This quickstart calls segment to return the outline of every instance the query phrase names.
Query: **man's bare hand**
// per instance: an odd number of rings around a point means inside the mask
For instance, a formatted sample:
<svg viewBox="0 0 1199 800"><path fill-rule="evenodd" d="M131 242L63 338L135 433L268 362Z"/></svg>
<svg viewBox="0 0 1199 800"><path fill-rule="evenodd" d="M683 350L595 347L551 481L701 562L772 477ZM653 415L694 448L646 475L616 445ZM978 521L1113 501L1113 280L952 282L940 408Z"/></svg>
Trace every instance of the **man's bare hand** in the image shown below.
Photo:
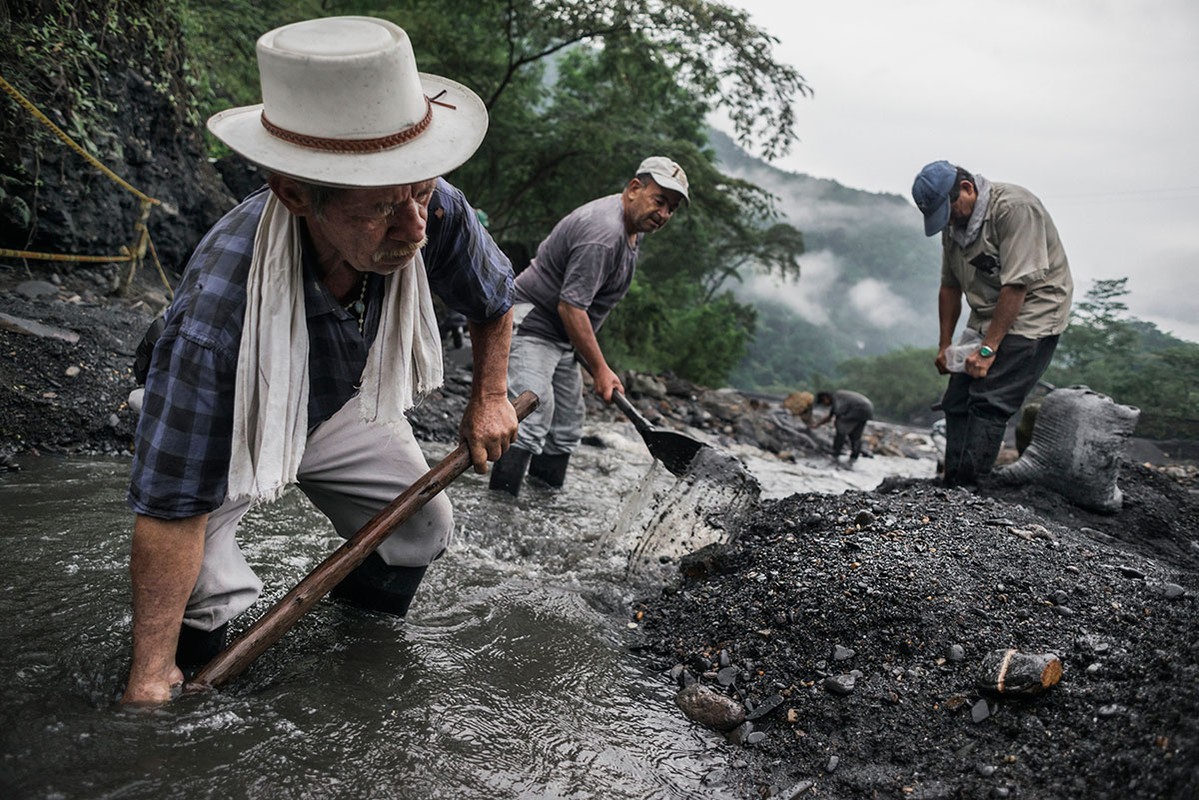
<svg viewBox="0 0 1199 800"><path fill-rule="evenodd" d="M984 357L978 351L966 358L965 365L965 372L973 378L983 378L988 374L989 368L994 362L995 356Z"/></svg>
<svg viewBox="0 0 1199 800"><path fill-rule="evenodd" d="M498 460L516 439L518 420L515 409L505 394L474 397L469 401L460 424L460 438L467 444L475 472L479 474L487 474L487 462Z"/></svg>
<svg viewBox="0 0 1199 800"><path fill-rule="evenodd" d="M164 704L171 700L183 683L183 673L178 667L172 664L165 674L153 675L144 675L136 684L131 681L127 686L121 700L122 705L145 706L156 706Z"/></svg>
<svg viewBox="0 0 1199 800"><path fill-rule="evenodd" d="M606 403L611 403L613 392L620 392L622 395L626 393L619 377L605 364L600 368L596 369L593 379L595 391Z"/></svg>
<svg viewBox="0 0 1199 800"><path fill-rule="evenodd" d="M950 370L948 369L946 351L948 346L939 349L935 362L935 366L940 374L949 374Z"/></svg>

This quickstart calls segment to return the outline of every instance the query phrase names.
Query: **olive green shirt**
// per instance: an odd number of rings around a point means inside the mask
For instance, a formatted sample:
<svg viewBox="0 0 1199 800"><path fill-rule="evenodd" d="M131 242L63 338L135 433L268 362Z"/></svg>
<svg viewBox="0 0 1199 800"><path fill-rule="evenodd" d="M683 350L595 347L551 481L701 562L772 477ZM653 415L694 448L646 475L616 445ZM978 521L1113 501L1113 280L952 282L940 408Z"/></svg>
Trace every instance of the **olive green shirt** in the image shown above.
<svg viewBox="0 0 1199 800"><path fill-rule="evenodd" d="M971 309L968 326L984 334L992 319L1002 285L1019 285L1027 288L1024 302L1008 333L1035 339L1061 334L1067 327L1073 292L1073 282L1066 255L1051 217L1036 196L1020 186L996 182L991 184L990 197L980 235L969 245L963 248L954 240L948 227L942 232L943 258L941 285L962 289Z"/></svg>

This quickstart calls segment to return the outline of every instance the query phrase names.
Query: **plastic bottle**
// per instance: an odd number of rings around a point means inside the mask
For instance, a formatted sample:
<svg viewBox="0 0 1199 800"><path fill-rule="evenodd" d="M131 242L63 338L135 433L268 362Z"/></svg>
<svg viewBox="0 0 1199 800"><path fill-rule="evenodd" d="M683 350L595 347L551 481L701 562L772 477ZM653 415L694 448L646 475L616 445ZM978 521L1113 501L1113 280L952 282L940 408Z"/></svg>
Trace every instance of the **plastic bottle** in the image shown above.
<svg viewBox="0 0 1199 800"><path fill-rule="evenodd" d="M945 352L947 369L951 372L964 372L966 359L980 349L983 336L973 329L965 328L962 333L957 343L946 348Z"/></svg>

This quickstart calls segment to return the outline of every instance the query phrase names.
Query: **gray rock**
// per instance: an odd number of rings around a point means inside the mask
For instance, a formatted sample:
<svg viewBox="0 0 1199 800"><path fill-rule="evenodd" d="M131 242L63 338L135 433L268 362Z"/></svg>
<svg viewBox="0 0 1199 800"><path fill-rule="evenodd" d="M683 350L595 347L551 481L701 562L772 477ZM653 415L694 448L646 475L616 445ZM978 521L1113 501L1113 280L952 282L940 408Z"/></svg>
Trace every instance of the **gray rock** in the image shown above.
<svg viewBox="0 0 1199 800"><path fill-rule="evenodd" d="M826 765L825 770L826 772L830 773L834 772L837 768L840 760L839 756L831 755Z"/></svg>
<svg viewBox="0 0 1199 800"><path fill-rule="evenodd" d="M996 771L996 767L992 765L978 763L975 768L978 774L983 777L991 777Z"/></svg>
<svg viewBox="0 0 1199 800"><path fill-rule="evenodd" d="M853 693L856 686L856 678L850 674L840 674L826 677L823 684L826 691L838 695L845 696Z"/></svg>
<svg viewBox="0 0 1199 800"><path fill-rule="evenodd" d="M709 728L720 731L732 731L745 722L745 710L741 704L699 683L680 690L675 697L676 704L687 717Z"/></svg>
<svg viewBox="0 0 1199 800"><path fill-rule="evenodd" d="M814 785L814 781L808 780L804 780L794 785L786 795L789 800L799 800L800 797L808 792Z"/></svg>
<svg viewBox="0 0 1199 800"><path fill-rule="evenodd" d="M27 299L32 300L43 297L54 296L58 294L59 288L52 283L45 281L34 280L21 282L15 289L16 293Z"/></svg>
<svg viewBox="0 0 1199 800"><path fill-rule="evenodd" d="M1185 595L1185 589L1181 585L1174 583L1166 583L1161 588L1163 595L1168 599L1172 600L1177 599Z"/></svg>
<svg viewBox="0 0 1199 800"><path fill-rule="evenodd" d="M958 662L965 660L965 650L963 646L959 644L954 644L949 649L947 655L949 661Z"/></svg>
<svg viewBox="0 0 1199 800"><path fill-rule="evenodd" d="M777 693L769 696L762 701L751 710L746 716L746 720L757 720L767 715L779 707L783 701L782 695Z"/></svg>
<svg viewBox="0 0 1199 800"><path fill-rule="evenodd" d="M717 682L722 686L729 686L734 683L739 673L739 669L733 665L719 670L716 677Z"/></svg>
<svg viewBox="0 0 1199 800"><path fill-rule="evenodd" d="M992 712L986 699L981 699L974 704L971 710L971 717L973 722L978 723L990 717Z"/></svg>
<svg viewBox="0 0 1199 800"><path fill-rule="evenodd" d="M845 647L841 645L835 645L833 653L833 661L844 661L849 659L856 655L856 651L850 648Z"/></svg>

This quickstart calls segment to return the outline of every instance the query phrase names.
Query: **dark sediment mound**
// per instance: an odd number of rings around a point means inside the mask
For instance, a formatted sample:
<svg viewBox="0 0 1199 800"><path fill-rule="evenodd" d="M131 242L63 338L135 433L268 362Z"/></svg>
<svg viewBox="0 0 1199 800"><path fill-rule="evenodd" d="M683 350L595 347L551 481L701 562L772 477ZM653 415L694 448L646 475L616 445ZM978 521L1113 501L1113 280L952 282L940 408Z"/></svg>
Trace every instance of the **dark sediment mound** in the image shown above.
<svg viewBox="0 0 1199 800"><path fill-rule="evenodd" d="M744 704L750 722L729 736L752 770L744 796L856 798L869 797L1172 797L1199 797L1199 505L1194 494L1153 470L1127 464L1121 480L1126 506L1112 517L1089 514L1048 493L1025 487L980 496L923 481L899 480L867 494L797 495L759 507L736 542L683 560L679 583L640 604L642 646L653 664L682 685L697 681ZM980 684L985 656L1006 649L1058 656L1065 671L1059 684L1034 697L989 696Z"/></svg>

